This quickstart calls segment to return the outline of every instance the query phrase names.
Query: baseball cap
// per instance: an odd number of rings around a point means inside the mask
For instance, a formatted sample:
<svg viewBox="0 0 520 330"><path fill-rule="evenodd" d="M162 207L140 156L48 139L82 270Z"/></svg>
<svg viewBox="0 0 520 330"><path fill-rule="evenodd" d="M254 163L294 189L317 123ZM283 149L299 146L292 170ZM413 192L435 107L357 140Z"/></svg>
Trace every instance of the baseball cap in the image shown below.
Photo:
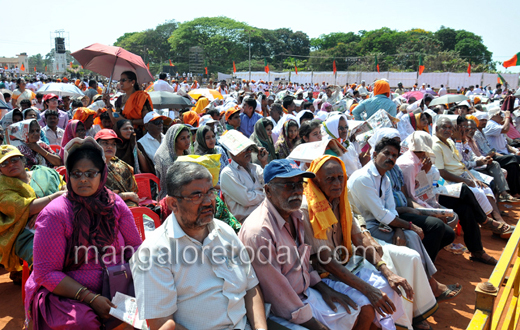
<svg viewBox="0 0 520 330"><path fill-rule="evenodd" d="M169 118L164 116L163 116L153 111L151 111L147 113L143 119L143 123L146 124L151 121L153 121L159 118L163 119L164 120Z"/></svg>
<svg viewBox="0 0 520 330"><path fill-rule="evenodd" d="M56 94L50 93L51 94L46 94L43 98L44 102L45 101L49 100L53 98L59 99L59 98Z"/></svg>
<svg viewBox="0 0 520 330"><path fill-rule="evenodd" d="M315 174L311 172L302 171L294 161L286 159L272 160L264 169L264 182L267 184L272 180L276 178L290 178L301 175L306 178L314 178Z"/></svg>
<svg viewBox="0 0 520 330"><path fill-rule="evenodd" d="M112 129L103 129L96 133L96 134L94 138L96 141L100 139L105 140L118 139L121 143L122 141Z"/></svg>
<svg viewBox="0 0 520 330"><path fill-rule="evenodd" d="M0 148L0 163L2 163L8 159L15 156L22 156L23 158L23 155L19 150L18 148L11 145L1 145Z"/></svg>
<svg viewBox="0 0 520 330"><path fill-rule="evenodd" d="M235 113L241 110L237 107L239 106L234 106L236 107L232 107L226 110L225 115L225 117L226 123L230 117Z"/></svg>

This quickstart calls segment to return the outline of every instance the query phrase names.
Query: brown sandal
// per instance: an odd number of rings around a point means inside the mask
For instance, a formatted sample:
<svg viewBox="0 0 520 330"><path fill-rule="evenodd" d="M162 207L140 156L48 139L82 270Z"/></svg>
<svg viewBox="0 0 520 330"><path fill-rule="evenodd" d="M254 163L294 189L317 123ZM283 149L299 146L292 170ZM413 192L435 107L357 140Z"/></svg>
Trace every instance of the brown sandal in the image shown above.
<svg viewBox="0 0 520 330"><path fill-rule="evenodd" d="M494 234L501 235L506 234L513 231L514 229L515 228L506 223L499 222L495 220L488 218L482 225L481 223L481 228L492 231ZM500 223L497 225L495 225L495 222Z"/></svg>

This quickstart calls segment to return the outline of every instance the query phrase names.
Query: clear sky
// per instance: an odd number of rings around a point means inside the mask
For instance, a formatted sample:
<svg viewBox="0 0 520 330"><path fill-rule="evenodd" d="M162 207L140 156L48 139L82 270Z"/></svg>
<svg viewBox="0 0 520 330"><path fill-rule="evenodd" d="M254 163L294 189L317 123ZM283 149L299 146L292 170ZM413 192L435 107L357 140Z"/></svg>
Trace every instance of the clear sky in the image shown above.
<svg viewBox="0 0 520 330"><path fill-rule="evenodd" d="M182 22L203 16L226 16L259 28L277 29L283 27L305 32L312 38L332 32L343 32L378 29L384 26L401 31L416 27L435 32L442 25L456 29L465 29L483 37L484 43L493 54L493 60L502 62L520 51L520 8L518 0L492 1L488 0L454 1L437 0L433 1L375 0L329 0L325 1L293 0L265 0L261 1L213 0L176 0L128 1L110 0L98 1L56 0L52 1L36 0L26 0L21 3L16 1L2 1L2 20L3 32L0 36L0 56L13 57L21 52L26 52L30 55L46 54L54 47L50 32L63 29L70 35L70 51L75 51L93 43L112 45L123 33L146 30L171 19ZM520 72L520 66L510 68L509 72Z"/></svg>

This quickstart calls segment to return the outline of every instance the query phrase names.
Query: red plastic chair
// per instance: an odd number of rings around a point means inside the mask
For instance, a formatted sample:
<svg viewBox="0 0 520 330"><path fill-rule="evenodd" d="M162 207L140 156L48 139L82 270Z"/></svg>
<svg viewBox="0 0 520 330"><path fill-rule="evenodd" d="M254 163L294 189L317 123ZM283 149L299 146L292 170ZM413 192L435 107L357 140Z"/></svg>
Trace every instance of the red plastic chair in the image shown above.
<svg viewBox="0 0 520 330"><path fill-rule="evenodd" d="M142 204L149 204L154 202L152 196L150 184L150 180L154 181L157 185L159 192L161 188L160 185L160 180L154 174L148 173L144 173L140 174L135 174L135 178L138 188L138 194L139 198L147 198Z"/></svg>
<svg viewBox="0 0 520 330"><path fill-rule="evenodd" d="M153 219L156 228L157 228L162 225L161 224L160 217L154 212L148 208L144 207L132 207L130 209L134 218L135 223L137 227L139 233L143 241L145 240L145 232L144 228L143 215L146 215Z"/></svg>
<svg viewBox="0 0 520 330"><path fill-rule="evenodd" d="M50 148L57 154L59 154L60 150L61 152L62 147L59 145L50 145Z"/></svg>
<svg viewBox="0 0 520 330"><path fill-rule="evenodd" d="M28 265L26 261L23 262L22 279L22 302L25 303L25 285L30 275L30 270Z"/></svg>
<svg viewBox="0 0 520 330"><path fill-rule="evenodd" d="M59 173L62 177L63 175L63 177L66 182L66 170L65 166L61 166L54 169L58 172L58 175Z"/></svg>

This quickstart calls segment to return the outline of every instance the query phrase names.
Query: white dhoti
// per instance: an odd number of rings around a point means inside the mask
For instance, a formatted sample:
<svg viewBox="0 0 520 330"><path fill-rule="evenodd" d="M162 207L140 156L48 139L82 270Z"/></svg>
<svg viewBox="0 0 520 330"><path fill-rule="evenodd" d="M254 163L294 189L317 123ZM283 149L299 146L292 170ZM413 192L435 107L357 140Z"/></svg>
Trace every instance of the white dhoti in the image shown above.
<svg viewBox="0 0 520 330"><path fill-rule="evenodd" d="M313 317L331 329L346 329L344 330L352 329L358 317L360 309L359 306L357 310L351 309L349 315L344 307L335 302L337 308L337 312L334 312L323 299L321 294L316 289L308 288L306 292L307 299L301 300L305 304L309 304L312 310ZM272 315L269 318L281 325L294 330L305 330L306 328L279 317Z"/></svg>
<svg viewBox="0 0 520 330"><path fill-rule="evenodd" d="M376 239L378 243L382 246L384 254L382 258L386 263L388 268L394 273L406 279L412 287L414 291L414 295L413 304L401 297L404 313L401 319L396 320L397 324L407 325L408 329L412 330L411 324L418 323L425 320L436 312L438 307L435 297L432 291L419 254L415 250L402 246L398 246Z"/></svg>
<svg viewBox="0 0 520 330"><path fill-rule="evenodd" d="M309 297L302 302L310 304L314 318L326 325L332 329L351 329L355 323L362 306L371 305L369 300L359 291L349 286L342 282L325 278L322 281L336 291L345 294L357 304L357 310L350 309L351 314L346 313L345 309L337 303L338 312L332 311L322 298L321 294L315 290L310 288L308 289ZM411 326L411 322L405 323L401 323L396 320L407 321L403 307L402 301L394 290L392 290L385 278L377 271L373 265L364 260L361 267L358 267L352 272L358 277L365 282L379 289L386 294L393 302L396 308L396 312L390 316L384 318L377 312L373 323L385 330L395 329L396 324L401 329ZM301 330L305 328L275 316L270 316L274 321L291 329Z"/></svg>
<svg viewBox="0 0 520 330"><path fill-rule="evenodd" d="M493 210L493 208L490 203L487 197L494 197L492 190L488 187L485 188L473 187L468 186L475 196L479 204L486 215L490 214Z"/></svg>

